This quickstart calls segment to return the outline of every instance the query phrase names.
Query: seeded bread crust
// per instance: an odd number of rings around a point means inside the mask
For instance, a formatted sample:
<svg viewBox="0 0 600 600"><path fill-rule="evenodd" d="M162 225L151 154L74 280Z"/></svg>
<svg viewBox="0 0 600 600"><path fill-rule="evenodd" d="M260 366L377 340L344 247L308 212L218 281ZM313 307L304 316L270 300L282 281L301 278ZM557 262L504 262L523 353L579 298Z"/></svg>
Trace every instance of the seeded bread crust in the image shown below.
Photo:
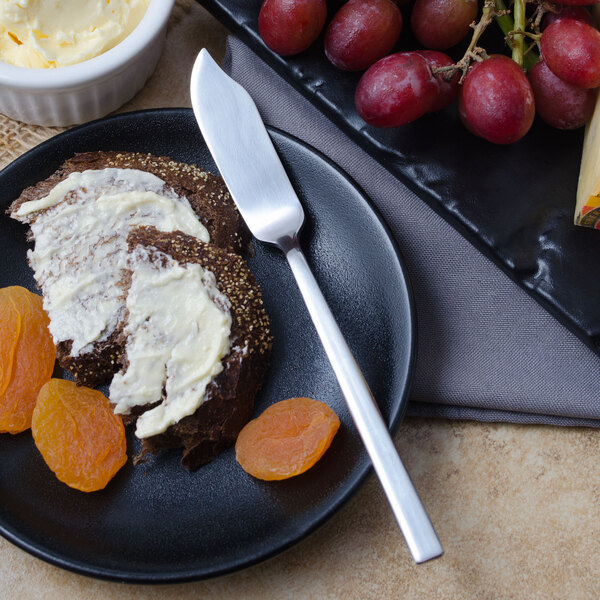
<svg viewBox="0 0 600 600"><path fill-rule="evenodd" d="M19 198L11 204L7 212L13 216L24 202L40 199L48 195L53 188L72 173L93 169L117 168L142 170L153 174L160 178L180 196L185 196L199 219L209 232L211 243L235 253L250 247L250 234L236 208L222 179L195 166L174 161L167 157L158 157L148 154L121 152L106 152L99 151L78 154L68 160L53 174L46 179L24 190ZM122 365L124 343L121 324L104 340L95 344L90 352L74 357L70 356L72 342L68 340L57 344L57 358L60 365L71 373L78 384L95 387L108 380ZM33 215L25 221L31 222L37 218Z"/></svg>
<svg viewBox="0 0 600 600"><path fill-rule="evenodd" d="M182 464L190 470L194 470L234 443L240 430L251 417L255 397L262 384L269 365L272 342L269 319L264 307L260 287L243 259L239 256L180 232L163 233L152 227L137 227L130 232L128 239L130 251L138 246L170 256L181 264L198 264L215 275L217 288L229 299L232 321L230 337L230 352L223 360L223 370L207 387L205 401L194 414L169 427L163 434L144 439L141 457L167 449L183 447Z"/></svg>
<svg viewBox="0 0 600 600"><path fill-rule="evenodd" d="M211 243L237 253L246 249L250 241L250 234L233 201L221 177L203 170L196 166L174 161L167 157L158 157L147 154L112 151L108 152L97 151L77 154L63 163L57 171L46 179L24 190L18 199L13 202L7 212L13 215L24 202L40 199L48 195L53 188L72 173L109 168L136 169L152 173L167 183L180 197L185 196L201 222L209 231Z"/></svg>

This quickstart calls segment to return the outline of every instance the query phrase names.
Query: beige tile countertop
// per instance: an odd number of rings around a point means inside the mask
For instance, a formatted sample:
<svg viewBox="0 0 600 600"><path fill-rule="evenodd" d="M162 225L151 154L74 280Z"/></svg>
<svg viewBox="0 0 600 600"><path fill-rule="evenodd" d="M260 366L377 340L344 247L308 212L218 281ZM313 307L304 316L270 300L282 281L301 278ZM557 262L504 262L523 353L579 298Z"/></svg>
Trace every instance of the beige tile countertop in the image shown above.
<svg viewBox="0 0 600 600"><path fill-rule="evenodd" d="M376 478L372 475L354 498L320 529L288 551L257 566L230 575L193 583L163 586L135 586L96 580L61 570L31 556L0 537L0 599L87 599L92 600L169 599L352 599L433 598L450 599L594 599L600 597L600 430L500 425L434 420L406 419L394 439L446 549L442 558L417 566L412 561ZM203 46L222 59L227 31L192 0L179 0L171 22L166 49L157 71L142 92L122 110L152 107L189 105L187 77L197 50ZM0 166L59 130L27 127L0 117Z"/></svg>

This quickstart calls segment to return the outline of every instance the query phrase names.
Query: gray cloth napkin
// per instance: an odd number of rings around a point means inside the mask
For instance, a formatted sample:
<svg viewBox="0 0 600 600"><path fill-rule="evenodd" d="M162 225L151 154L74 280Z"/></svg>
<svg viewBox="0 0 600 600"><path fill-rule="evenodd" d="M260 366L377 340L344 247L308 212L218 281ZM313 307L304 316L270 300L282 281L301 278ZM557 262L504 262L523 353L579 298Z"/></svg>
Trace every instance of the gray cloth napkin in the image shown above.
<svg viewBox="0 0 600 600"><path fill-rule="evenodd" d="M600 358L557 321L422 201L353 142L237 38L229 37L224 65L228 73L248 90L256 103L265 122L300 138L333 160L359 184L378 208L394 234L403 255L413 285L418 325L418 354L416 371L407 415L488 421L600 427Z"/></svg>

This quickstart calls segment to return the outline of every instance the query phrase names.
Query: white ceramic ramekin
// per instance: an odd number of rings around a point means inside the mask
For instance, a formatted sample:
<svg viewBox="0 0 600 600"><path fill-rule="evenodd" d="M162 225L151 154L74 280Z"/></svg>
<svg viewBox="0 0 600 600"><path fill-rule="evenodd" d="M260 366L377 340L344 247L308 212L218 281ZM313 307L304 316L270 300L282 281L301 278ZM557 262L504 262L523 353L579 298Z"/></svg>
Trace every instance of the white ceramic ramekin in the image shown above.
<svg viewBox="0 0 600 600"><path fill-rule="evenodd" d="M99 56L74 65L53 69L32 69L17 67L0 62L0 112L14 119L29 123L48 126L64 126L77 124L101 117L118 108L131 98L139 91L156 67L165 39L167 22L175 0L151 0L146 13L134 31L116 46Z"/></svg>

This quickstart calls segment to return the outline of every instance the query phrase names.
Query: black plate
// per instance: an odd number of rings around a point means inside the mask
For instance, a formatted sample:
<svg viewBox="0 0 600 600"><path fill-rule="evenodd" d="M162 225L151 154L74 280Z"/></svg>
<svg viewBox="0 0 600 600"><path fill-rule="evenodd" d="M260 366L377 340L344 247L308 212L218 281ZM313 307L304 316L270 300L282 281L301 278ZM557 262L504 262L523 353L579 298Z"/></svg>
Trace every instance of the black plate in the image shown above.
<svg viewBox="0 0 600 600"><path fill-rule="evenodd" d="M354 91L360 74L343 72L332 66L323 54L323 36L307 51L297 56L283 58L266 49L258 33L257 20L262 0L200 0L200 2L364 149L424 200L596 352L600 354L600 262L597 257L600 240L600 232L572 225L583 135L583 131L559 132L537 120L525 139L509 146L496 146L469 134L460 123L455 103L440 113L428 115L411 124L389 131L368 126L358 117L353 103ZM483 44L488 50L505 52L499 28L493 22L484 35ZM403 7L405 27L396 50L417 48L409 32L409 7ZM344 0L327 0L329 19ZM456 59L462 56L463 47L450 50Z"/></svg>
<svg viewBox="0 0 600 600"><path fill-rule="evenodd" d="M104 491L86 495L61 484L47 468L33 444L30 432L0 436L0 532L22 548L57 565L96 577L137 582L171 582L214 576L247 566L277 553L307 535L332 514L353 494L368 472L371 465L351 421L340 392L282 253L259 243L250 264L262 287L275 338L271 368L266 383L257 400L256 415L274 401L293 396L310 396L326 401L339 415L343 425L324 458L306 474L284 482L266 483L252 479L237 465L232 448L192 475L178 465L179 452L166 453L135 469L129 461ZM385 226L361 191L339 169L308 146L278 131L269 131L308 215L301 241L318 280L391 429L396 427L404 412L414 360L415 328L411 296L403 264ZM51 174L67 158L80 151L115 150L147 152L197 164L216 173L216 169L189 109L167 109L131 113L90 123L57 136L24 155L0 173L0 203L3 211L22 189ZM0 218L1 286L19 284L35 290L32 274L26 263L25 227L7 217ZM138 445L129 435L130 454Z"/></svg>

